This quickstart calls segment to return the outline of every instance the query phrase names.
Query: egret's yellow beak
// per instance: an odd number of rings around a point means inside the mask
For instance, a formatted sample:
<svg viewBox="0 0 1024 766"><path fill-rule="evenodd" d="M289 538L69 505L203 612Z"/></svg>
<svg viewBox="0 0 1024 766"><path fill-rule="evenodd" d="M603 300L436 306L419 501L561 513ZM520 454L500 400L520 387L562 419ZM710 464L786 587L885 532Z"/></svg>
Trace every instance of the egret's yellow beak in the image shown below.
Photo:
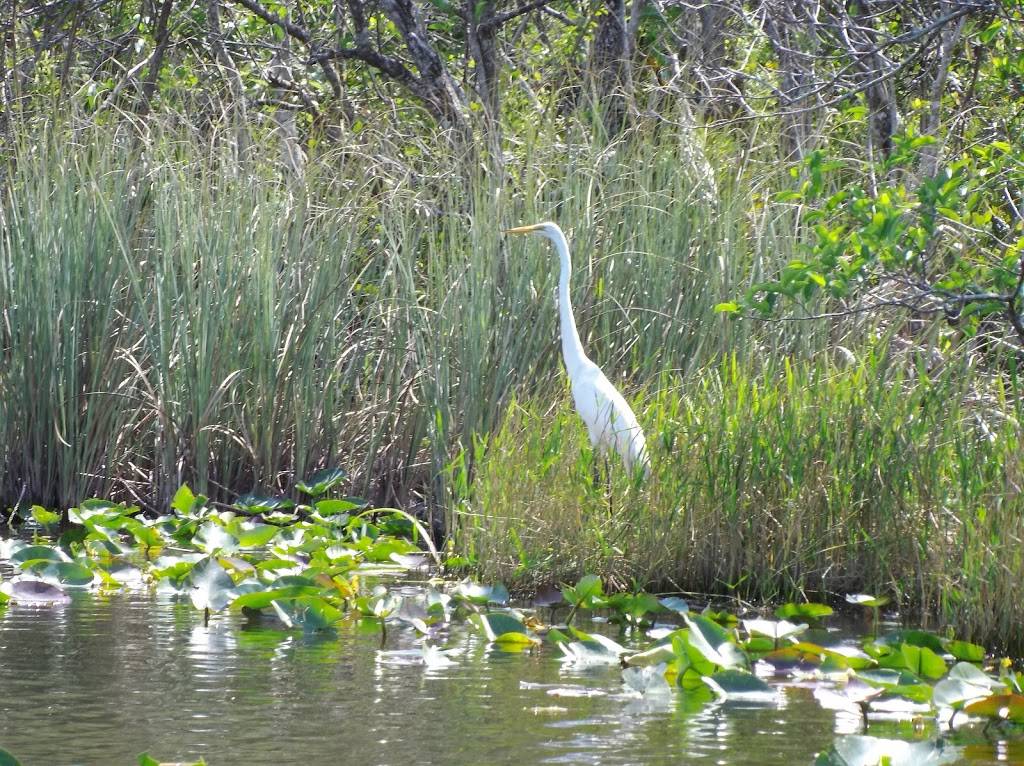
<svg viewBox="0 0 1024 766"><path fill-rule="evenodd" d="M504 233L509 234L525 234L533 232L541 228L541 224L536 224L534 225L522 226L504 230Z"/></svg>

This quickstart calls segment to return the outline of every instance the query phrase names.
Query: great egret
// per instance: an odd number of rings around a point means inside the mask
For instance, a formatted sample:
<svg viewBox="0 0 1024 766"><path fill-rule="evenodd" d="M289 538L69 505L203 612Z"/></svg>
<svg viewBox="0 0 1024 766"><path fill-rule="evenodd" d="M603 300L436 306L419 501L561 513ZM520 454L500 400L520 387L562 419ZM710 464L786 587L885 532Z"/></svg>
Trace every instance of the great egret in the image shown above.
<svg viewBox="0 0 1024 766"><path fill-rule="evenodd" d="M619 454L628 471L642 469L645 476L649 474L649 462L644 434L630 406L597 365L592 362L585 353L578 333L570 300L571 259L567 241L560 227L551 221L506 230L506 234L537 234L550 240L560 256L559 304L561 339L564 363L569 377L577 412L586 424L592 446L601 454L613 449Z"/></svg>

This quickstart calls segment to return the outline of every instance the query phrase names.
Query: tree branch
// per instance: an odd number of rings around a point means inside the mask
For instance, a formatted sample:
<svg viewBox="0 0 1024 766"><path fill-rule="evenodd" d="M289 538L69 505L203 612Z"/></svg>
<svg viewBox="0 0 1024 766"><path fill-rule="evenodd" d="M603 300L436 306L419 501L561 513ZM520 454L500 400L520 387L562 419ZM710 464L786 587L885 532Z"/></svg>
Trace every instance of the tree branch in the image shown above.
<svg viewBox="0 0 1024 766"><path fill-rule="evenodd" d="M534 10L538 10L548 5L551 0L532 0L529 2L525 3L517 8L496 15L484 23L480 24L480 29L484 31L489 31L500 27L509 21Z"/></svg>

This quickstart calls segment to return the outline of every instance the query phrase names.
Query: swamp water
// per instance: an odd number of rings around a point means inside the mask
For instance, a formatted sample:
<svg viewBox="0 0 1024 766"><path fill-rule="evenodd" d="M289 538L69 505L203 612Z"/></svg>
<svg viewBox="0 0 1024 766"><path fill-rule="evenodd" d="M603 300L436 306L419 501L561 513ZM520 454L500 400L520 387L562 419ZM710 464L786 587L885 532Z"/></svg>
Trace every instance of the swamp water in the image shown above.
<svg viewBox="0 0 1024 766"><path fill-rule="evenodd" d="M529 652L504 652L467 624L453 624L441 642L450 653L424 659L416 632L408 626L391 627L382 648L380 636L344 622L332 637L251 625L236 613L217 613L205 627L202 614L185 601L140 590L105 595L79 591L64 606L32 607L13 603L0 611L0 745L27 766L74 764L133 764L143 750L164 761L190 761L203 756L209 765L352 764L808 764L835 745L851 758L869 742L847 736L865 733L858 714L824 709L814 697L813 685L796 683L780 674L771 682L778 695L771 702L696 702L676 690L642 695L624 686L621 667L564 663L557 647L545 643ZM899 761L908 764L969 764L1024 763L1023 743L974 726L941 735L931 715L900 723L873 712L867 735L919 743ZM615 635L613 626L583 623L582 627Z"/></svg>

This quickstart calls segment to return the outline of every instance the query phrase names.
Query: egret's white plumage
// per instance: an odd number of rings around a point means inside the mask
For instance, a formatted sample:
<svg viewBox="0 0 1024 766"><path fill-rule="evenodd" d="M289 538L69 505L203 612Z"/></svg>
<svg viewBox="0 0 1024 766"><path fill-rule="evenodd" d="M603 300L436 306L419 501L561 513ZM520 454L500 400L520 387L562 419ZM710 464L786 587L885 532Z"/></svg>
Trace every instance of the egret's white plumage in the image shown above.
<svg viewBox="0 0 1024 766"><path fill-rule="evenodd" d="M567 241L560 227L551 221L510 229L506 233L540 235L550 240L559 254L561 265L559 284L559 304L561 339L564 363L569 377L577 412L586 424L591 443L599 453L614 449L620 456L627 469L631 471L641 468L646 476L649 470L649 462L644 434L630 406L599 368L585 354L576 326L570 300L571 260Z"/></svg>

